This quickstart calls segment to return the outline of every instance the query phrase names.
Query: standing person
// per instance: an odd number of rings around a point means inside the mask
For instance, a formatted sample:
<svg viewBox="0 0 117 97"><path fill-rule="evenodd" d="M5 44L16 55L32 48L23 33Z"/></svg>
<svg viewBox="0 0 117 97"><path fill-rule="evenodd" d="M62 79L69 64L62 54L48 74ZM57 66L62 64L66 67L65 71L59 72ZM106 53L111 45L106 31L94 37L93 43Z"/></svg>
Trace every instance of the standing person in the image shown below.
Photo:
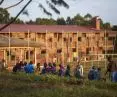
<svg viewBox="0 0 117 97"><path fill-rule="evenodd" d="M114 75L114 82L117 82L117 70Z"/></svg>
<svg viewBox="0 0 117 97"><path fill-rule="evenodd" d="M5 60L3 58L0 62L0 72L1 72L5 70L5 65L4 67Z"/></svg>
<svg viewBox="0 0 117 97"><path fill-rule="evenodd" d="M79 61L77 67L76 65L75 74L76 78L80 78L78 79L83 78L83 67L80 63ZM79 66L79 64L80 64L80 65Z"/></svg>
<svg viewBox="0 0 117 97"><path fill-rule="evenodd" d="M113 61L111 56L110 55L107 59L109 63L108 62L107 67L106 74L109 73L109 79L112 79L110 80L114 82L115 80L115 76L117 71L117 67L115 62Z"/></svg>
<svg viewBox="0 0 117 97"><path fill-rule="evenodd" d="M80 64L79 66L80 76L83 77L83 66Z"/></svg>

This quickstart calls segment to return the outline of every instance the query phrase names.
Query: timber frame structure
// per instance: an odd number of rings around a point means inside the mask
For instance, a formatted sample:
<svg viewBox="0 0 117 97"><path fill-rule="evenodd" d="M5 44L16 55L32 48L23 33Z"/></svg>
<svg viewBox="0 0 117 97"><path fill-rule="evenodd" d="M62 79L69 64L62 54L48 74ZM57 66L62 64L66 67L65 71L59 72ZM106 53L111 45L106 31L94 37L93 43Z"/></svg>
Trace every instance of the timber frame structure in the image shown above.
<svg viewBox="0 0 117 97"><path fill-rule="evenodd" d="M34 61L35 65L38 62L42 63L47 62L60 62L64 63L76 61L79 58L77 57L83 58L81 59L85 61L94 60L102 60L106 57L104 56L110 52L113 52L115 48L114 47L115 42L116 38L117 32L111 31L99 30L89 27L74 26L68 25L62 26L64 25L59 26L61 25L36 25L16 24L12 24L7 28L0 32L0 37L4 37L0 39L0 50L4 53L0 56L4 55L3 59L4 58L11 66L11 64L14 65L15 64L17 60L21 60L28 61L29 63L30 60ZM6 45L4 40L4 39L6 39Z"/></svg>

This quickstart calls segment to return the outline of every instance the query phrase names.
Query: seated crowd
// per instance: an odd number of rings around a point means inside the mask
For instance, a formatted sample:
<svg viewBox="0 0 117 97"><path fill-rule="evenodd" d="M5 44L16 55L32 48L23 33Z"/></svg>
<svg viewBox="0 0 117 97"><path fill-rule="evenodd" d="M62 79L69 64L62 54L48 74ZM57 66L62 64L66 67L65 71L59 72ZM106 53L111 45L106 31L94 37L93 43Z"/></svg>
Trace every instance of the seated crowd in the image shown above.
<svg viewBox="0 0 117 97"><path fill-rule="evenodd" d="M21 62L16 63L16 64L13 68L13 72L23 71L27 73L32 73L37 72L41 74L41 75L44 74L55 74L59 76L64 76L69 77L73 76L73 74L71 74L71 69L70 65L67 65L66 67L61 64L60 63L58 71L55 63L44 63L42 69L40 67L40 63L37 63L36 69L35 67L34 69L34 65L32 61L28 62L30 63L19 61ZM100 80L101 76L101 70L99 67L97 70L95 66L93 66L89 71L88 75L88 79L91 80ZM82 79L83 77L83 66L78 64L75 68L74 70L74 76L78 79Z"/></svg>
<svg viewBox="0 0 117 97"><path fill-rule="evenodd" d="M28 73L32 73L37 72L38 74L40 73L41 75L48 74L55 74L59 76L63 76L70 77L74 76L78 79L84 79L83 72L83 67L78 61L78 65L74 67L76 68L74 70L73 68L71 69L70 65L68 65L64 66L63 64L59 64L59 69L56 65L56 63L46 63L46 62L41 66L43 66L41 69L40 63L37 63L36 68L35 67L32 61L29 62L29 63L21 61L19 63L18 61L14 67L13 67L12 71L15 73L19 71L22 71ZM107 59L108 61L107 68L104 76L108 74L109 76L108 78L113 82L117 82L117 67L116 62L113 61L111 57L108 57ZM101 71L101 68L98 68L94 66L92 66L90 70L88 72L88 76L87 76L89 80L99 80L103 79ZM1 61L0 62L0 71L3 71L4 69L4 63L5 61L3 60ZM72 73L73 71L74 73L74 74Z"/></svg>

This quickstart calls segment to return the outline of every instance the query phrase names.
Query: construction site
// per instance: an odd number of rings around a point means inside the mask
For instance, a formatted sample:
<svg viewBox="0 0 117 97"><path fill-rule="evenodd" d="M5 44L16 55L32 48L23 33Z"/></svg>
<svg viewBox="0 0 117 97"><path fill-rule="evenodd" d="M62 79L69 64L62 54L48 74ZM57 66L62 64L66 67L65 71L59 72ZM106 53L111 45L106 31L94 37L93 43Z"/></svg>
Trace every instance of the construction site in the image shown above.
<svg viewBox="0 0 117 97"><path fill-rule="evenodd" d="M12 24L0 32L0 60L4 59L5 60L7 65L11 66L15 65L17 61L28 61L26 62L32 61L36 64L39 63L43 64L45 62L54 62L66 64L67 63L76 62L79 60L82 62L84 62L105 61L107 56L109 55L116 56L116 54L114 54L115 49L115 45L117 33L116 31L106 30L101 30L99 20L97 19L95 23L95 27L89 27L70 25L37 25L17 24ZM5 24L1 24L0 27L4 25Z"/></svg>

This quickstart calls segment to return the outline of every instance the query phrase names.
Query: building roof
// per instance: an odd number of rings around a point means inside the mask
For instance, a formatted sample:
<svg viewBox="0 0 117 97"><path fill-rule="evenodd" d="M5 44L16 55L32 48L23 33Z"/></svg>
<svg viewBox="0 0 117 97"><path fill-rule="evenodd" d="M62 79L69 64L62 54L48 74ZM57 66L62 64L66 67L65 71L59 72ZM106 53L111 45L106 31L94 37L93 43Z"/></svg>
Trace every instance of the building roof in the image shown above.
<svg viewBox="0 0 117 97"><path fill-rule="evenodd" d="M39 48L44 47L45 47L45 43L41 42L37 42L31 41L28 42L27 40L24 40L16 38L11 37L10 40L10 47L27 47L25 48L32 47L41 47ZM9 47L9 37L2 35L0 35L0 47Z"/></svg>
<svg viewBox="0 0 117 97"><path fill-rule="evenodd" d="M63 32L61 31L68 32L89 32L100 31L93 28L85 26L70 25L35 25L21 24L11 24L11 25L1 31L0 32L9 32L9 28L10 30L10 32L28 32L28 30L31 32L46 32L44 31L53 32ZM0 28L1 27L6 24L0 24Z"/></svg>

